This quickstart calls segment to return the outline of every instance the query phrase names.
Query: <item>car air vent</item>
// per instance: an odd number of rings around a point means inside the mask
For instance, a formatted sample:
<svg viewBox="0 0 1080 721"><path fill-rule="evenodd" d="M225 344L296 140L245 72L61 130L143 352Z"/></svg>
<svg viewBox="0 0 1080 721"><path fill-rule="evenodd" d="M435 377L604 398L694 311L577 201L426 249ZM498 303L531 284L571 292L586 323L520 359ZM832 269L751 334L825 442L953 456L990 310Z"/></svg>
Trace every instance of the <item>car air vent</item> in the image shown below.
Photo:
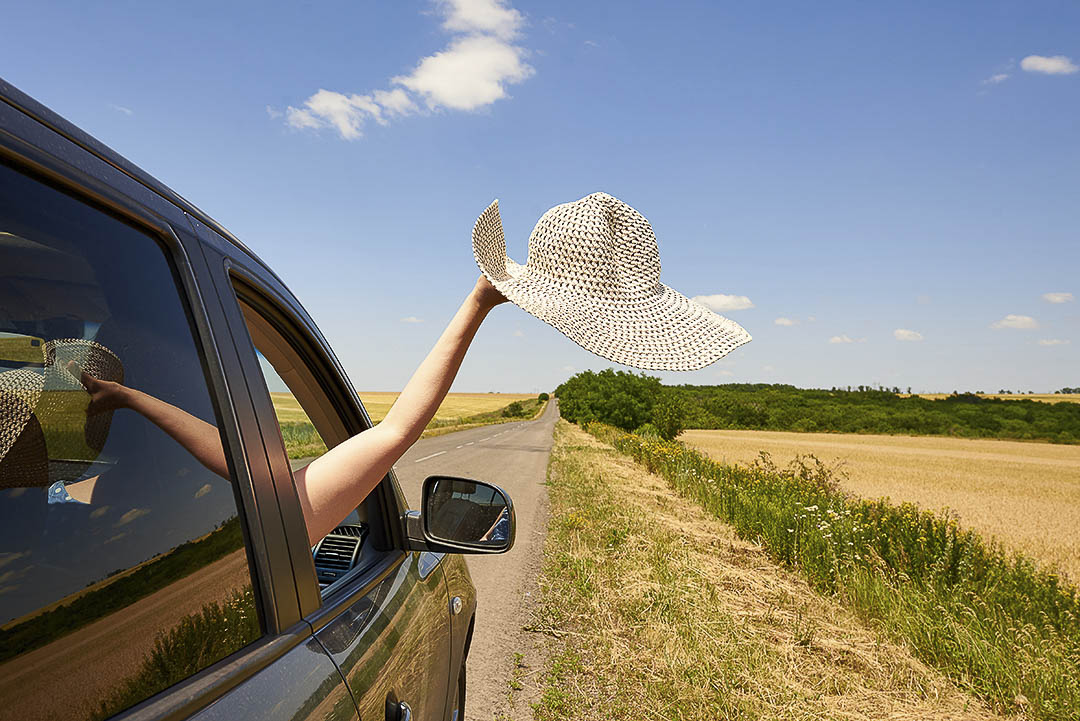
<svg viewBox="0 0 1080 721"><path fill-rule="evenodd" d="M320 585L324 587L332 583L347 573L355 564L367 533L366 525L344 525L336 528L319 542L313 550L314 563Z"/></svg>

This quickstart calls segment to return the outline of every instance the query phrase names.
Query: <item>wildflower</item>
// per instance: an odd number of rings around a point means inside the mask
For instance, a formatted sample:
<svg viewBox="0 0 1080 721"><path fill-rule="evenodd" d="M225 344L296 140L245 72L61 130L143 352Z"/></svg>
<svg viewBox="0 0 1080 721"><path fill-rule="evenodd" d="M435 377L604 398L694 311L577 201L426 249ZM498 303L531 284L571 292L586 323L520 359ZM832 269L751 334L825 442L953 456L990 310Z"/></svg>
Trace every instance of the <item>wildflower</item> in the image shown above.
<svg viewBox="0 0 1080 721"><path fill-rule="evenodd" d="M794 531L794 529L792 528L787 528L787 532L789 533L793 533Z"/></svg>
<svg viewBox="0 0 1080 721"><path fill-rule="evenodd" d="M807 511L810 512L814 512L818 510L818 506L816 505L811 505L813 506L808 506L803 509Z"/></svg>

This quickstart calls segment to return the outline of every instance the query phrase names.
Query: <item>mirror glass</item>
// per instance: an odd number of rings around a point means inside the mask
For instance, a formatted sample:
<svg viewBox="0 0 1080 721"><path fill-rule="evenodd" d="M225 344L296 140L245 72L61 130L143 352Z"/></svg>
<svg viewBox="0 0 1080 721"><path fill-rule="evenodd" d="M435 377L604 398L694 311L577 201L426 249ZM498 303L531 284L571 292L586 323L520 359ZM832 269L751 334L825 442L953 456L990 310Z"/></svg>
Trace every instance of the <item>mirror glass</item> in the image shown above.
<svg viewBox="0 0 1080 721"><path fill-rule="evenodd" d="M481 482L449 477L432 477L426 482L423 513L427 532L433 539L450 543L493 548L507 547L511 540L511 516L510 505L505 495L497 488Z"/></svg>

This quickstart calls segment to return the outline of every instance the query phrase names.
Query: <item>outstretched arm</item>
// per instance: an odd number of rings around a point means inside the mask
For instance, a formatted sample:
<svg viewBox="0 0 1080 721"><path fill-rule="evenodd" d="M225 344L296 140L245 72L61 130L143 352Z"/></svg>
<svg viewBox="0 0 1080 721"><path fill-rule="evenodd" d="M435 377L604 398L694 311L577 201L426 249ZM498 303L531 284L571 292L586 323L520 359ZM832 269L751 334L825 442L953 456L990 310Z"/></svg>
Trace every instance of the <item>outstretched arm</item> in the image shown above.
<svg viewBox="0 0 1080 721"><path fill-rule="evenodd" d="M118 408L128 408L139 413L159 427L191 453L202 465L223 478L230 479L218 428L166 402L145 393L111 381L102 381L82 371L80 380L92 399L86 411L90 415ZM68 369L73 372L77 370L74 363L68 363Z"/></svg>
<svg viewBox="0 0 1080 721"><path fill-rule="evenodd" d="M311 542L316 542L335 527L348 512L359 504L381 480L392 466L419 437L436 412L454 380L469 346L482 321L494 306L506 300L482 275L431 351L418 368L382 422L340 444L298 471L294 475Z"/></svg>

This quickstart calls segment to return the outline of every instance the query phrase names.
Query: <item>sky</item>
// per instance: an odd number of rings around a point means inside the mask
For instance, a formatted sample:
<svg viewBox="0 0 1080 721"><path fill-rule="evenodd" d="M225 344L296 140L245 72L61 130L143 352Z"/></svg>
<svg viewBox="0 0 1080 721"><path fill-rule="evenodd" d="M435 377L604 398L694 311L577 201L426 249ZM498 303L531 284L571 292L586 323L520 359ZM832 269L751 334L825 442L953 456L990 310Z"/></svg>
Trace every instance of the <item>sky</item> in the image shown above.
<svg viewBox="0 0 1080 721"><path fill-rule="evenodd" d="M755 339L703 371L657 374L667 383L771 382L813 387L880 384L929 392L1004 389L1043 392L1080 384L1080 4L1071 2L817 3L422 1L266 3L41 2L7 6L0 75L122 154L216 218L268 263L304 303L360 390L400 390L479 275L470 249L473 222L498 197L511 258L525 262L530 229L547 208L601 190L644 213L659 239L663 282L743 325ZM465 392L550 390L577 371L613 367L515 306L503 305L485 321L452 390Z"/></svg>

